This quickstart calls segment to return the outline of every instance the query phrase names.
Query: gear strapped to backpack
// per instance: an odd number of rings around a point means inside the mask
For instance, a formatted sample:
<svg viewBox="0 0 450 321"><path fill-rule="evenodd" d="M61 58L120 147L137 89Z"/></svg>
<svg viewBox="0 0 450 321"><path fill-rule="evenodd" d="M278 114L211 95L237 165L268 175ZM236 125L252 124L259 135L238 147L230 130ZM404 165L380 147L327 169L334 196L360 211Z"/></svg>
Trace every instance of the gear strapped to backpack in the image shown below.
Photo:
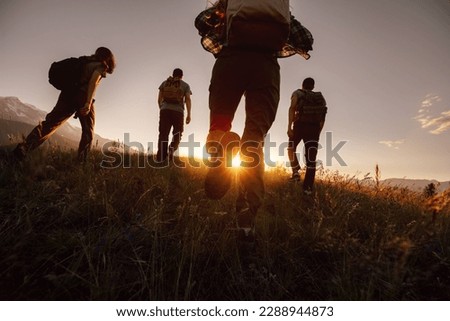
<svg viewBox="0 0 450 321"><path fill-rule="evenodd" d="M171 76L165 81L163 86L161 90L163 99L165 102L173 104L183 104L184 94L184 93L181 87L181 80L173 77Z"/></svg>
<svg viewBox="0 0 450 321"><path fill-rule="evenodd" d="M297 94L298 94L299 99L297 107L298 121L312 123L319 123L323 121L328 109L326 105L326 102L321 92L316 92L299 89Z"/></svg>
<svg viewBox="0 0 450 321"><path fill-rule="evenodd" d="M277 58L283 58L298 54L307 59L311 58L307 51L311 51L314 40L311 32L289 13L289 0L218 0L213 6L201 12L195 19L195 25L201 37L201 44L204 49L216 56L227 46L233 46L266 51L274 51Z"/></svg>
<svg viewBox="0 0 450 321"><path fill-rule="evenodd" d="M59 90L70 90L79 88L82 84L81 81L82 75L84 68L88 61L88 58L84 56L77 58L74 57L65 59L51 64L48 75L49 79L49 83Z"/></svg>

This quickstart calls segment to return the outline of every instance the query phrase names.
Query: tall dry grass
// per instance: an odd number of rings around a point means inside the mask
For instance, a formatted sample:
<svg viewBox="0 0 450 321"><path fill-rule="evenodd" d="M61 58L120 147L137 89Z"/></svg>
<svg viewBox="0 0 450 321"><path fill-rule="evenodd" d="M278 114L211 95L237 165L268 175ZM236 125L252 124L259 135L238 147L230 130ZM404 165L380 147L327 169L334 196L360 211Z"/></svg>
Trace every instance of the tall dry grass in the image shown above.
<svg viewBox="0 0 450 321"><path fill-rule="evenodd" d="M379 181L374 184L322 170L318 174L315 196L303 198L299 185L286 182L288 175L280 168L266 174L266 198L257 218L257 244L252 248L243 247L236 239L233 226L235 187L220 201L209 201L202 191L205 169L138 168L138 156L130 157L129 168L100 168L101 155L95 154L84 166L74 162L74 152L56 150L38 151L22 164L0 163L0 243L0 299L20 300L450 300L449 193L429 198L402 188L385 186Z"/></svg>

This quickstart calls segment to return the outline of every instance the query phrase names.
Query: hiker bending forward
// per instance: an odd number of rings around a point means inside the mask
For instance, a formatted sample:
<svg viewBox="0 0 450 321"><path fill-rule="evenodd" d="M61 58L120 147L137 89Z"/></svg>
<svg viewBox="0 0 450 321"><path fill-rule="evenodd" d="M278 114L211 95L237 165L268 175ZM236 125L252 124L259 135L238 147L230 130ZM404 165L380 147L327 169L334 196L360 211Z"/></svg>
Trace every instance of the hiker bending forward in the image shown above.
<svg viewBox="0 0 450 321"><path fill-rule="evenodd" d="M157 162L165 162L167 158L172 159L175 152L178 148L184 128L184 107L186 104L187 115L186 120L186 124L189 124L191 120L191 97L192 93L189 84L183 81L183 71L177 67L171 76L160 85L158 97L158 105L160 110L159 131L158 143ZM172 140L169 147L169 135L172 128Z"/></svg>
<svg viewBox="0 0 450 321"><path fill-rule="evenodd" d="M94 132L95 116L94 99L96 90L102 78L106 78L106 73L112 74L116 66L114 54L107 48L103 47L99 47L94 54L88 57L82 57L85 61L82 68L81 74L81 78L76 86L62 89L55 107L46 116L45 120L36 126L25 139L25 141L17 145L14 154L18 159L22 159L26 156L27 152L36 148L46 141L59 127L73 115L79 119L82 131L82 134L78 150L78 160L82 162L86 160L87 156L92 144Z"/></svg>
<svg viewBox="0 0 450 321"><path fill-rule="evenodd" d="M296 155L296 149L299 143L303 140L305 147L305 151L306 171L303 183L303 193L308 195L312 192L315 178L316 166L316 160L318 149L319 136L324 125L327 108L325 100L320 92L313 92L315 81L311 78L305 78L302 84L302 89L295 90L291 97L291 104L289 110L288 129L287 133L289 138L288 156L290 161L293 174L292 173L291 181L300 181L300 167L298 159Z"/></svg>

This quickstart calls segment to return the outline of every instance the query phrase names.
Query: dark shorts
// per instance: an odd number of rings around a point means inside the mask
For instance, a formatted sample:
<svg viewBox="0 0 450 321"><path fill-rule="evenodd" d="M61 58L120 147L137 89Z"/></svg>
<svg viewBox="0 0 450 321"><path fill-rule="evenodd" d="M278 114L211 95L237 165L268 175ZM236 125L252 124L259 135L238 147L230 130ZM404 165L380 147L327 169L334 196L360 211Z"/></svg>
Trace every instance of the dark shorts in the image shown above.
<svg viewBox="0 0 450 321"><path fill-rule="evenodd" d="M217 59L213 69L210 87L209 105L211 114L210 121L210 130L220 130L227 131L231 129L231 124L238 106L243 96L245 97L246 120L242 140L262 141L270 128L275 118L280 97L280 68L277 59L273 55L265 53L224 49Z"/></svg>

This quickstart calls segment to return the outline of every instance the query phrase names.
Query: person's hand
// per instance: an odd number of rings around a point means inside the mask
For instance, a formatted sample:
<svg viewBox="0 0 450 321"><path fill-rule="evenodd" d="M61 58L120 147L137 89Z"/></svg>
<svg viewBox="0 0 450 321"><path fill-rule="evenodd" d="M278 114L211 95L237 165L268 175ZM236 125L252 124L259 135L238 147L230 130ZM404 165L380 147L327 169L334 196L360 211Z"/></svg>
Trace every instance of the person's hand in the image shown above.
<svg viewBox="0 0 450 321"><path fill-rule="evenodd" d="M88 103L86 103L78 112L80 116L87 116L90 112L90 106L92 106Z"/></svg>
<svg viewBox="0 0 450 321"><path fill-rule="evenodd" d="M189 115L187 115L186 120L186 124L189 124L191 121L191 116Z"/></svg>
<svg viewBox="0 0 450 321"><path fill-rule="evenodd" d="M292 138L294 133L293 134L293 130L289 127L287 133L288 137L291 138Z"/></svg>

